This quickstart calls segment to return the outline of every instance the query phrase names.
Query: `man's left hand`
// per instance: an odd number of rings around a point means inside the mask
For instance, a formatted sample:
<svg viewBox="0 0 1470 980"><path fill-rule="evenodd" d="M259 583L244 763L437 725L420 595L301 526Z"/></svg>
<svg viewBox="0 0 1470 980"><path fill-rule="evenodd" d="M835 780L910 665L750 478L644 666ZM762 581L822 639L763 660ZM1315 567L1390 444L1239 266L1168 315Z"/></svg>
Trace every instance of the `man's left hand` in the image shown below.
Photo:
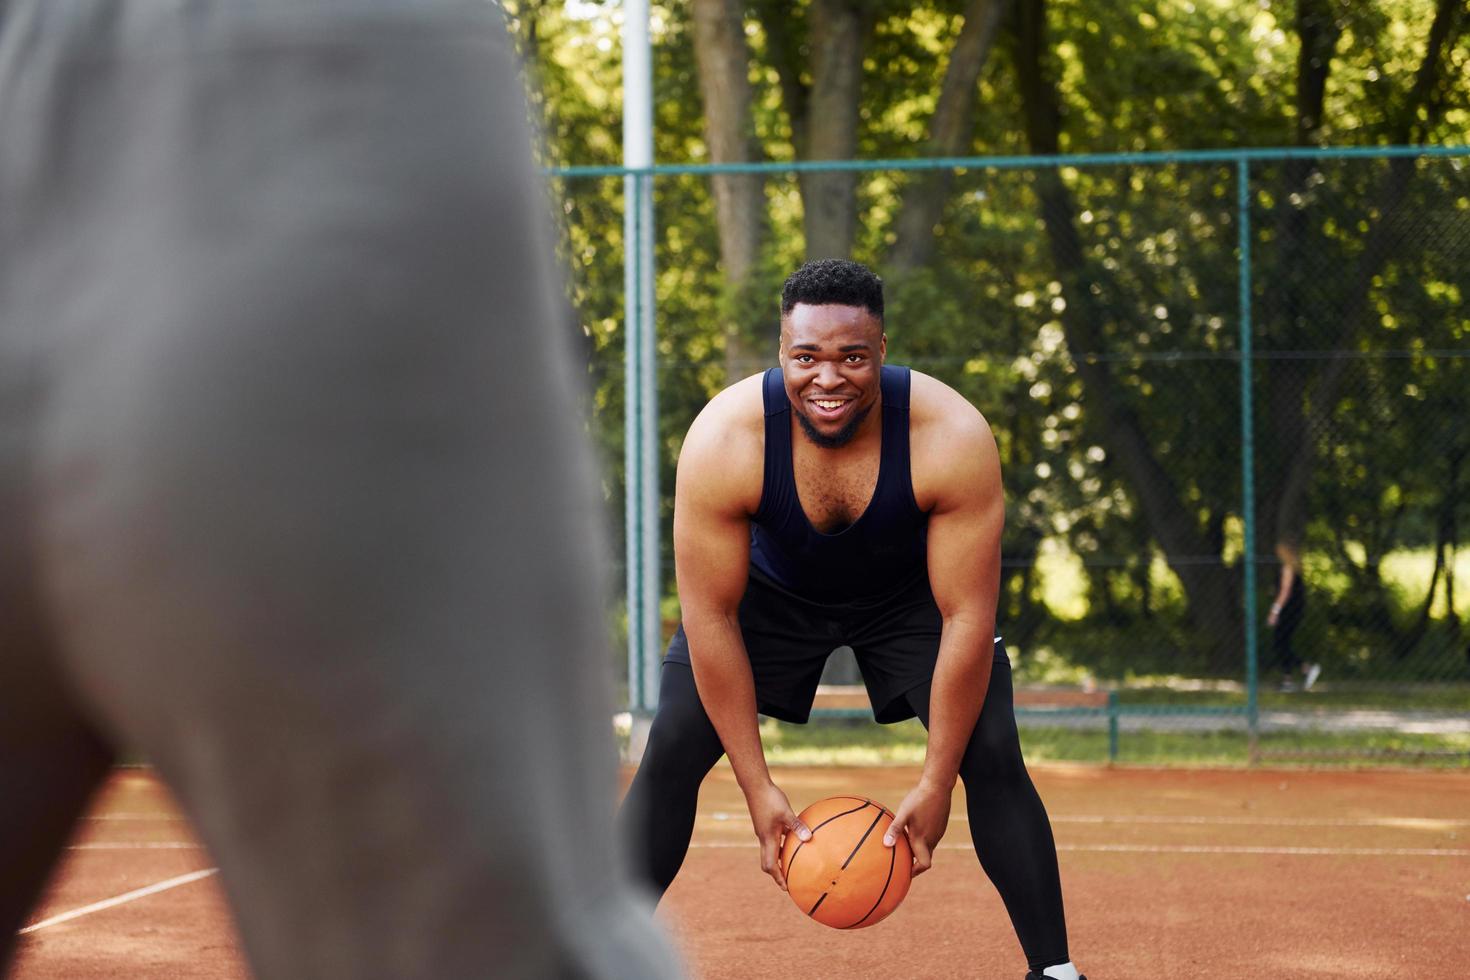
<svg viewBox="0 0 1470 980"><path fill-rule="evenodd" d="M933 851L946 831L951 807L952 785L945 787L923 781L906 796L896 811L895 818L884 838L885 846L893 846L899 833L907 832L914 856L912 875L920 874L932 867Z"/></svg>

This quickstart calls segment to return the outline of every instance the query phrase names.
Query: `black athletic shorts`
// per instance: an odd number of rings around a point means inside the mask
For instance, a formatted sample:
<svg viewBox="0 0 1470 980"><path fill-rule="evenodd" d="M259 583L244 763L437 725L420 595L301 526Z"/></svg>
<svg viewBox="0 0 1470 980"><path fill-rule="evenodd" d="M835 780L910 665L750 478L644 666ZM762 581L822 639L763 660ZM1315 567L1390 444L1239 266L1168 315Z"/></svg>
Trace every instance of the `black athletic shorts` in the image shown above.
<svg viewBox="0 0 1470 980"><path fill-rule="evenodd" d="M752 567L747 589L739 610L739 618L754 677L758 712L776 719L805 724L828 656L840 646L852 647L878 722L888 724L916 716L904 694L931 681L938 653L942 619L926 577L922 576L912 586L888 596L847 604L819 604L794 595ZM671 640L664 660L689 665L689 644L681 624ZM997 639L994 658L1009 663L1003 646Z"/></svg>

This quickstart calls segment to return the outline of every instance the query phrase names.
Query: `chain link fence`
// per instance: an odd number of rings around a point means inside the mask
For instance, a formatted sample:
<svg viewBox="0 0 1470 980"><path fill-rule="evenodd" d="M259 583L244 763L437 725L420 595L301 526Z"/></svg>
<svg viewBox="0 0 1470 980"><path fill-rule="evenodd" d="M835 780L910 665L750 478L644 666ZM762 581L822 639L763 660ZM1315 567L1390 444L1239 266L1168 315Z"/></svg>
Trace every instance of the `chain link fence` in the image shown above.
<svg viewBox="0 0 1470 980"><path fill-rule="evenodd" d="M1470 761L1470 551L1460 539L1470 507L1470 151L1400 149L848 163L859 221L851 252L886 278L889 359L947 381L987 415L1001 450L1008 507L999 618L1015 667L1023 741L1032 757L1197 762L1273 758ZM776 363L779 282L804 259L802 171L769 167L654 169L633 185L653 194L657 246L653 261L664 593L674 590L668 529L677 446L694 415L723 384ZM567 170L557 177L563 244L594 390L593 429L606 454L610 514L622 517L625 382L620 171ZM725 281L711 184L724 178L757 181L765 201L759 260L742 284ZM938 175L944 187L931 238L916 250L898 234L899 216ZM858 682L854 664L839 650L823 679L838 688ZM648 692L651 673L630 665L630 705ZM675 598L662 603L667 629L678 616Z"/></svg>

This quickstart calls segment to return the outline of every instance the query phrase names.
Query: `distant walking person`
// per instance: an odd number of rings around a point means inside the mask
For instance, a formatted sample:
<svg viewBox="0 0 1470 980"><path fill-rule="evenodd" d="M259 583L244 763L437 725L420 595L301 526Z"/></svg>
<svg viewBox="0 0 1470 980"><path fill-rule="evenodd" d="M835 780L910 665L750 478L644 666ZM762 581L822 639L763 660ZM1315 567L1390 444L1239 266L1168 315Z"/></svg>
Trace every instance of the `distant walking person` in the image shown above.
<svg viewBox="0 0 1470 980"><path fill-rule="evenodd" d="M1302 661L1293 648L1293 638L1302 621L1306 603L1306 593L1298 548L1294 545L1283 543L1277 545L1276 551L1280 564L1278 592L1272 604L1267 622L1273 630L1273 645L1274 663L1282 672L1280 691L1296 690L1295 674L1300 673L1302 690L1310 690L1320 677L1321 667L1319 663Z"/></svg>

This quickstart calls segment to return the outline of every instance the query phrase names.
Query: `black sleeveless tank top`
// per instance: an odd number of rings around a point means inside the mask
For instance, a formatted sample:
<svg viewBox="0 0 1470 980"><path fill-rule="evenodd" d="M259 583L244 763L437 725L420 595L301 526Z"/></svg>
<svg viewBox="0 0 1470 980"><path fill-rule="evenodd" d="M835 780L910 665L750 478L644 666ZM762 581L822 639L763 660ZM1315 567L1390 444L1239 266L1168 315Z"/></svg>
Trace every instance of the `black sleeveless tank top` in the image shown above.
<svg viewBox="0 0 1470 980"><path fill-rule="evenodd" d="M764 376L765 435L764 480L761 501L752 523L750 561L754 569L798 597L825 604L862 602L903 591L927 575L927 516L915 503L910 472L909 418L911 374L908 368L881 367L881 459L876 486L868 507L856 521L837 533L827 534L814 529L803 510L796 488L792 456L791 406L779 369L769 369Z"/></svg>

